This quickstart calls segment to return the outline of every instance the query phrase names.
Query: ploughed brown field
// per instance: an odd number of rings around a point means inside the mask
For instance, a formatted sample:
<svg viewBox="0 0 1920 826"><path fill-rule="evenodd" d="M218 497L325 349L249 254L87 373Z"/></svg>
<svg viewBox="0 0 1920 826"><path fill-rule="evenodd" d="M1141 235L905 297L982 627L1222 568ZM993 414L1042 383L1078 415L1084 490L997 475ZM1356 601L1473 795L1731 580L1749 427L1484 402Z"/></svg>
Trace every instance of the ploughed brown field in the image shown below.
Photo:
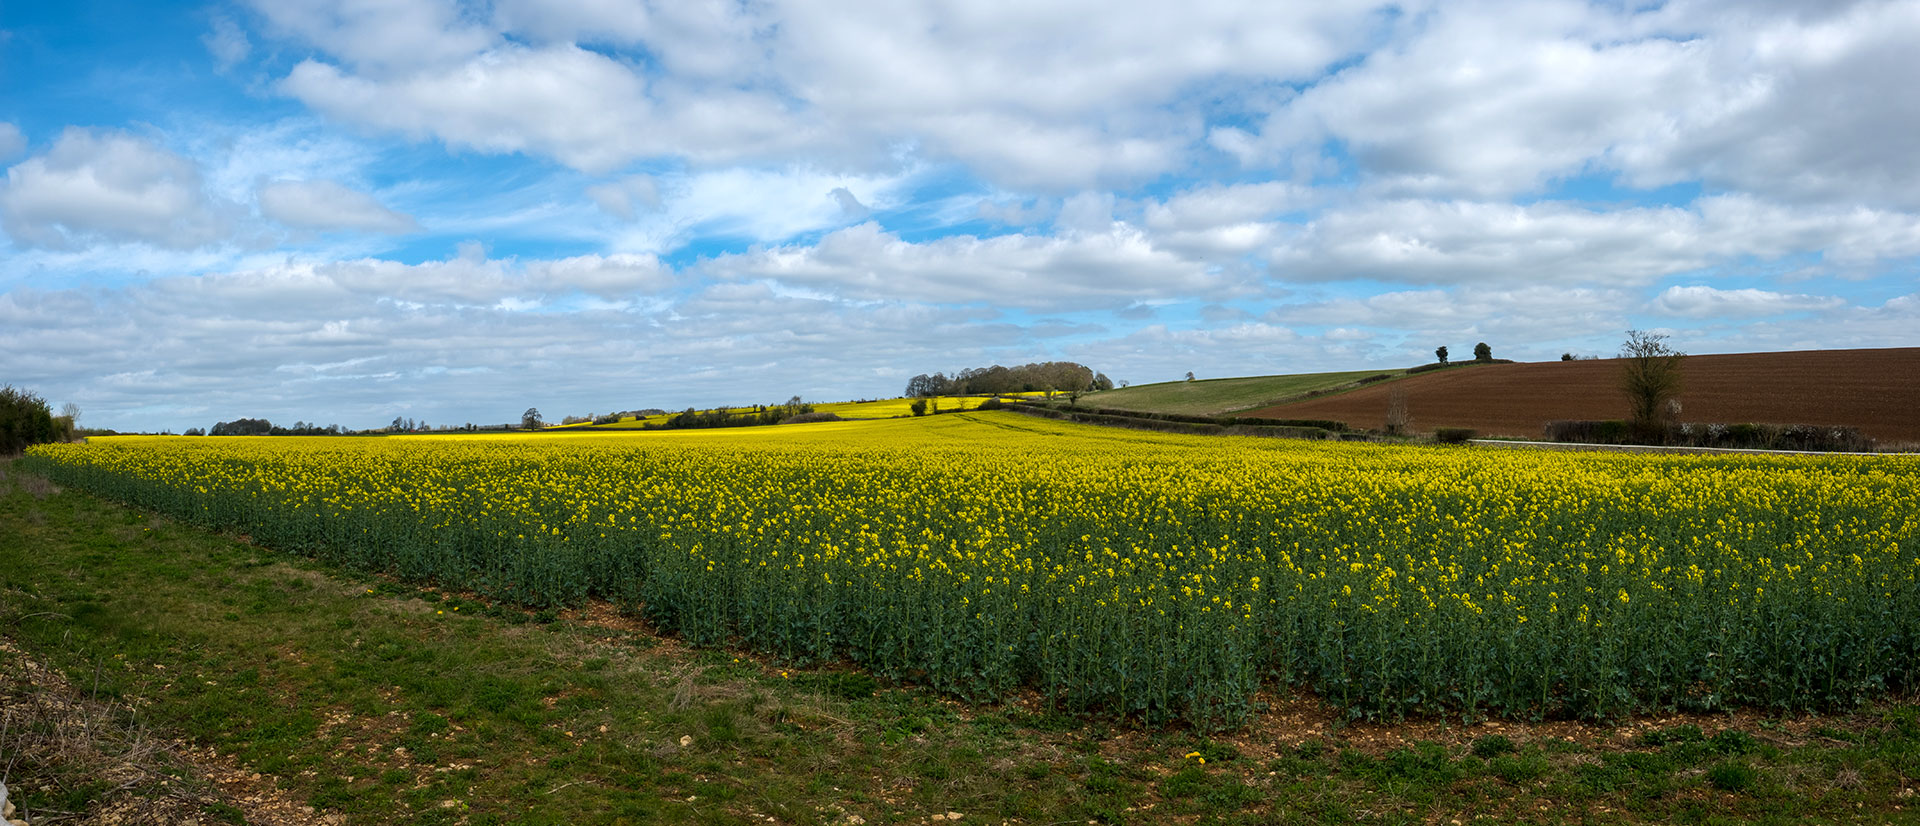
<svg viewBox="0 0 1920 826"><path fill-rule="evenodd" d="M1850 425L1880 442L1920 442L1920 347L1688 356L1683 363L1680 419L1695 422ZM1487 435L1541 438L1548 421L1625 419L1629 407L1620 386L1621 359L1478 365L1421 374L1336 395L1243 412L1243 416L1341 420L1356 428L1383 428L1391 390L1404 389L1414 430L1427 432L1439 427L1466 427Z"/></svg>

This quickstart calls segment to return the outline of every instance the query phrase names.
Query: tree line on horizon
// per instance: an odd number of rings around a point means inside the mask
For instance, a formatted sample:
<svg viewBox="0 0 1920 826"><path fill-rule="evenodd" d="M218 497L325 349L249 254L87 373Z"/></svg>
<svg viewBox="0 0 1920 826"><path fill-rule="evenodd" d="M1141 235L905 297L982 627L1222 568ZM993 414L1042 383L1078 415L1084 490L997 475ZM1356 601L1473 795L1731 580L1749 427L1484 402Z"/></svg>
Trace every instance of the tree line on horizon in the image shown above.
<svg viewBox="0 0 1920 826"><path fill-rule="evenodd" d="M962 369L950 377L942 373L915 375L907 384L904 396L918 398L955 395L999 394L1025 392L1110 390L1115 385L1106 375L1074 362L1058 361L1026 364L1015 367L995 366Z"/></svg>

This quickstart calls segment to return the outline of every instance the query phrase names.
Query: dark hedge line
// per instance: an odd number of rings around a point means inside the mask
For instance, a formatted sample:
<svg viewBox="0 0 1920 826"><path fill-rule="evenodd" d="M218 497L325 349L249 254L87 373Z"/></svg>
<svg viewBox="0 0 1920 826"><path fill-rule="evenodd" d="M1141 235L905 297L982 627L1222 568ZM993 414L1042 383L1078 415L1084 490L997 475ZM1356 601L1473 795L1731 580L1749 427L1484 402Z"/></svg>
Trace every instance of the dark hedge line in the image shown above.
<svg viewBox="0 0 1920 826"><path fill-rule="evenodd" d="M1329 429L1307 426L1281 426L1238 423L1222 424L1205 421L1184 421L1133 415L1113 415L1085 409L1068 409L1031 404L1019 404L1006 408L1027 415L1058 420L1153 431L1197 435L1234 435L1321 440L1338 438L1338 433Z"/></svg>
<svg viewBox="0 0 1920 826"><path fill-rule="evenodd" d="M1476 365L1497 364L1511 364L1516 362L1510 359L1496 359L1480 360L1474 360L1425 364L1408 369L1405 374L1411 375L1438 370L1464 367Z"/></svg>
<svg viewBox="0 0 1920 826"><path fill-rule="evenodd" d="M1874 442L1853 427L1797 424L1726 423L1670 423L1665 430L1660 446L1819 451L1826 452L1867 452L1873 450ZM1647 442L1633 440L1634 430L1628 422L1617 420L1550 421L1545 430L1548 441L1577 443L1622 445Z"/></svg>
<svg viewBox="0 0 1920 826"><path fill-rule="evenodd" d="M1331 431L1335 433L1346 432L1350 428L1343 422L1332 420L1304 419L1276 419L1272 418L1220 416L1216 417L1078 406L1034 402L1025 406L1113 417L1118 417L1176 423L1230 427L1242 426L1307 428Z"/></svg>

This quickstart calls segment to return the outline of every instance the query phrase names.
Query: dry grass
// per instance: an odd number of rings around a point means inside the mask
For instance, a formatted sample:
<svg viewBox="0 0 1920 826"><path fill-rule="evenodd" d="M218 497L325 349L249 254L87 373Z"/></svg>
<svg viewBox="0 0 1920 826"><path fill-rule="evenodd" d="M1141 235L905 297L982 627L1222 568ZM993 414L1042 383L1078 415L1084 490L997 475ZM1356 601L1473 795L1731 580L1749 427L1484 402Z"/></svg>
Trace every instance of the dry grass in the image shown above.
<svg viewBox="0 0 1920 826"><path fill-rule="evenodd" d="M50 670L5 639L0 641L0 714L0 776L19 799L61 800L51 807L28 808L19 815L35 823L80 818L87 822L121 824L195 822L216 799L206 783L191 779L171 753L171 746L141 724L134 709L92 699L60 673Z"/></svg>

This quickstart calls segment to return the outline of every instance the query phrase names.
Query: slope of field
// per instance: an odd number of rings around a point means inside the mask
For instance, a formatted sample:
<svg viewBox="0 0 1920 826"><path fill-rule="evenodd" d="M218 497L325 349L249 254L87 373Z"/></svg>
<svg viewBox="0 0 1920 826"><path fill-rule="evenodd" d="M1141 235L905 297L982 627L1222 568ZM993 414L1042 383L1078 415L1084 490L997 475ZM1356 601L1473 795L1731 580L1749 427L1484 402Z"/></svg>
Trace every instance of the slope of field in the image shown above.
<svg viewBox="0 0 1920 826"><path fill-rule="evenodd" d="M1378 374L1402 372L1397 370L1359 371L1180 381L1134 386L1084 396L1082 402L1090 406L1124 410L1210 416L1245 410L1314 391L1332 388Z"/></svg>
<svg viewBox="0 0 1920 826"><path fill-rule="evenodd" d="M1681 420L1701 422L1799 424L1854 426L1873 439L1897 442L1920 441L1920 347L1689 356L1684 363ZM1552 420L1625 418L1628 404L1619 386L1622 361L1602 360L1510 364L1438 371L1357 389L1353 392L1265 408L1252 415L1286 418L1331 418L1364 428L1383 428L1391 390L1404 389L1415 430L1430 431L1438 427L1468 427L1492 435L1541 438L1546 423Z"/></svg>

